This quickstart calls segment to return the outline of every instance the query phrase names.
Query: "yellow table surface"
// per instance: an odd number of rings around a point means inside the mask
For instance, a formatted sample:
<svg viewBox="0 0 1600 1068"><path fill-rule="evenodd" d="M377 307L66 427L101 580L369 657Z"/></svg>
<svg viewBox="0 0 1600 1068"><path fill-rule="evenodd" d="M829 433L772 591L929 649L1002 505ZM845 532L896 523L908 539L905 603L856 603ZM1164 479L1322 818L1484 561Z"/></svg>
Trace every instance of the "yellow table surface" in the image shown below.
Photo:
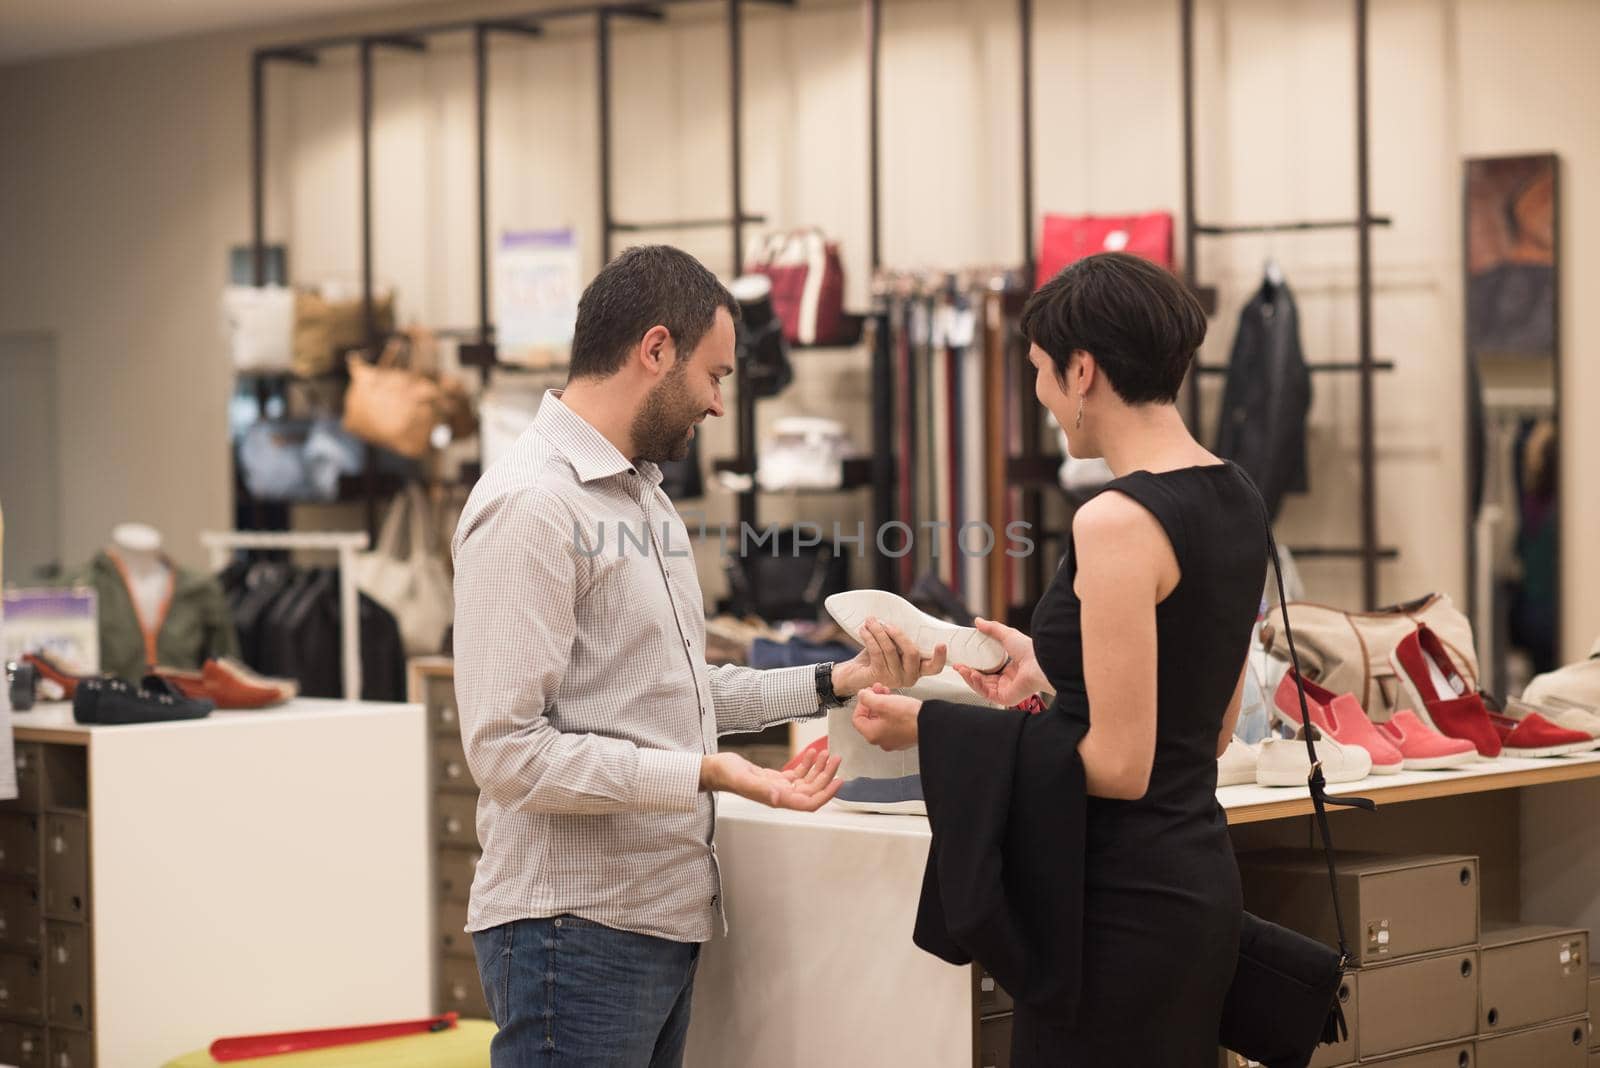
<svg viewBox="0 0 1600 1068"><path fill-rule="evenodd" d="M490 1068L490 1041L497 1030L493 1022L482 1020L460 1020L456 1028L441 1032L228 1062L217 1062L203 1049L167 1062L164 1068L212 1068L220 1064L247 1068L405 1068Z"/></svg>

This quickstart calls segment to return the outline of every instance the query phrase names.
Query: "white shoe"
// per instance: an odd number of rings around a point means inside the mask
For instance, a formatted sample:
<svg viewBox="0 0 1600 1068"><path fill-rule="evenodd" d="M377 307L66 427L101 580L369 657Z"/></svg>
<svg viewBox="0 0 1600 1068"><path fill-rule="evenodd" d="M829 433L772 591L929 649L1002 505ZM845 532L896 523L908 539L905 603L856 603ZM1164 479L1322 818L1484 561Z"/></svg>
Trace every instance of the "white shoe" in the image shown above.
<svg viewBox="0 0 1600 1068"><path fill-rule="evenodd" d="M898 628L910 638L924 657L932 656L936 644L947 645L949 663L969 666L979 671L993 671L1005 664L1006 654L1000 643L973 628L958 626L923 613L908 601L892 593L876 590L857 590L834 594L826 599L825 606L836 622L854 638L870 616Z"/></svg>
<svg viewBox="0 0 1600 1068"><path fill-rule="evenodd" d="M1255 780L1261 786L1284 787L1307 786L1310 769L1310 761L1302 733L1297 731L1295 739L1268 738L1261 743ZM1318 757L1322 765L1324 778L1327 784L1354 782L1366 778L1372 771L1371 755L1364 749L1354 745L1342 745L1312 726Z"/></svg>
<svg viewBox="0 0 1600 1068"><path fill-rule="evenodd" d="M1257 779L1257 771L1260 749L1260 745L1247 744L1235 735L1230 740L1224 754L1218 758L1218 787L1255 783Z"/></svg>
<svg viewBox="0 0 1600 1068"><path fill-rule="evenodd" d="M1003 707L983 698L969 687L963 678L948 665L938 673L920 678L911 686L897 690L901 694L924 700L941 700L957 703L991 707Z"/></svg>

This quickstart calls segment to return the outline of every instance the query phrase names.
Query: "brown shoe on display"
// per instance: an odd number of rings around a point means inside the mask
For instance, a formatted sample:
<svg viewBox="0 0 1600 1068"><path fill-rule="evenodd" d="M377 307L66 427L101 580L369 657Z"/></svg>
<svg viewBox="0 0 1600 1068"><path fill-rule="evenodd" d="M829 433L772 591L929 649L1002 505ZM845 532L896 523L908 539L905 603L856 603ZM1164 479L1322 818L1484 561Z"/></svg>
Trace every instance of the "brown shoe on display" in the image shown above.
<svg viewBox="0 0 1600 1068"><path fill-rule="evenodd" d="M237 661L229 660L207 660L200 671L158 668L155 673L172 683L186 697L193 699L209 699L221 710L241 710L258 709L292 700L298 693L297 683L292 680L270 678L258 675Z"/></svg>
<svg viewBox="0 0 1600 1068"><path fill-rule="evenodd" d="M54 683L64 691L64 700L72 700L81 677L72 673L44 654L35 652L23 653L22 660L33 665L37 671L39 679Z"/></svg>

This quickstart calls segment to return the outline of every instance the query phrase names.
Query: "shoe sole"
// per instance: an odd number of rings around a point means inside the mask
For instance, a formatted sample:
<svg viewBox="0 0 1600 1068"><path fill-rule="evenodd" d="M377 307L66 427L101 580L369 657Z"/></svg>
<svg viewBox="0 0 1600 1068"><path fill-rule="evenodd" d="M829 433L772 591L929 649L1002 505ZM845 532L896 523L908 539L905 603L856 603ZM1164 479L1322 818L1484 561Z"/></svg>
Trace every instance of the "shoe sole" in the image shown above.
<svg viewBox="0 0 1600 1068"><path fill-rule="evenodd" d="M842 810L886 814L927 816L925 802L916 800L896 802L854 802L835 797L828 805Z"/></svg>
<svg viewBox="0 0 1600 1068"><path fill-rule="evenodd" d="M1258 771L1255 781L1258 785L1270 787L1307 787L1307 772L1292 772ZM1361 781L1365 776L1357 777L1326 777L1327 784L1332 785ZM1324 772L1326 776L1326 765Z"/></svg>
<svg viewBox="0 0 1600 1068"><path fill-rule="evenodd" d="M854 638L870 616L895 626L908 636L924 657L931 657L937 644L946 644L949 663L966 665L983 672L993 671L1004 664L1006 657L1003 645L971 627L963 627L931 617L897 595L875 590L857 590L834 594L825 600L825 607L837 623Z"/></svg>
<svg viewBox="0 0 1600 1068"><path fill-rule="evenodd" d="M1403 759L1400 763L1384 764L1373 762L1369 775L1380 775L1397 774L1406 769ZM1289 713L1274 704L1273 713L1277 721L1293 729L1299 730L1300 723L1292 718ZM1346 742L1337 738L1318 725L1318 732L1343 746L1365 747L1356 742ZM1330 779L1330 785L1335 781Z"/></svg>
<svg viewBox="0 0 1600 1068"><path fill-rule="evenodd" d="M1415 771L1445 770L1478 762L1480 758L1475 748L1469 751L1426 758L1407 758L1404 762L1404 769Z"/></svg>
<svg viewBox="0 0 1600 1068"><path fill-rule="evenodd" d="M1253 784L1257 783L1257 772L1253 770L1235 772L1225 776L1219 771L1218 788L1241 785Z"/></svg>
<svg viewBox="0 0 1600 1068"><path fill-rule="evenodd" d="M1568 743L1561 745L1524 749L1507 745L1502 748L1502 756L1534 759L1572 755L1593 751L1596 747L1596 743L1592 741L1583 743Z"/></svg>

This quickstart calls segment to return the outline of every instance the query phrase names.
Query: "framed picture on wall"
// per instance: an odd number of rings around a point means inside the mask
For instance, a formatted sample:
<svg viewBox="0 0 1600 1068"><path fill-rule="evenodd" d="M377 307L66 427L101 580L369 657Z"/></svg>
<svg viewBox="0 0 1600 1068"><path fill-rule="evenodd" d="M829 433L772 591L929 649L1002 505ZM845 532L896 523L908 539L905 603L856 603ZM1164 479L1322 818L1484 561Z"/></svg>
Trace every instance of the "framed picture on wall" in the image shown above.
<svg viewBox="0 0 1600 1068"><path fill-rule="evenodd" d="M1467 354L1477 360L1511 358L1552 360L1556 352L1557 313L1556 212L1557 158L1552 154L1472 159L1466 165Z"/></svg>

